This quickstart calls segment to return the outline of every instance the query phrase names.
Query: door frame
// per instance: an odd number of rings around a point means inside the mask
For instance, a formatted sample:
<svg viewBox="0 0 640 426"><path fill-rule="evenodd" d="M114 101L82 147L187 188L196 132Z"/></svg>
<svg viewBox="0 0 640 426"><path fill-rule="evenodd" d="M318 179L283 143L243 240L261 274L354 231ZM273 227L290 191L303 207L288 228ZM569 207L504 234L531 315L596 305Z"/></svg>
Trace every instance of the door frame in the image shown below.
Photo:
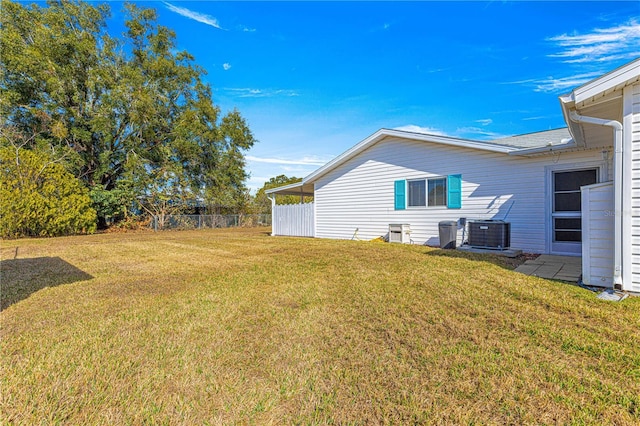
<svg viewBox="0 0 640 426"><path fill-rule="evenodd" d="M545 166L545 226L546 242L545 246L547 254L575 256L581 256L582 250L578 253L553 250L553 206L554 184L553 178L554 172L562 172L577 171L587 169L597 169L597 184L607 180L608 169L606 161L601 160L599 161L579 162L573 163L557 164Z"/></svg>

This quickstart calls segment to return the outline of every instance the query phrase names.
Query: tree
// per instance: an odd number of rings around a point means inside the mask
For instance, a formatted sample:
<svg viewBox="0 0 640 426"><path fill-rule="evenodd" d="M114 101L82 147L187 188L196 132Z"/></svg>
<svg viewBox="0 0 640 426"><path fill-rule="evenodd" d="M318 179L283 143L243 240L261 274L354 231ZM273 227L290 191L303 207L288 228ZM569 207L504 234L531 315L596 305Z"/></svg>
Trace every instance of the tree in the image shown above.
<svg viewBox="0 0 640 426"><path fill-rule="evenodd" d="M6 147L0 148L0 203L3 207L0 216L0 236L12 238L26 236L53 236L94 232L96 228L96 212L91 206L91 200L86 189L77 178L66 171L64 167L42 152L15 147Z"/></svg>
<svg viewBox="0 0 640 426"><path fill-rule="evenodd" d="M132 210L131 199L151 213L153 204L172 197L171 204L177 206L198 199L206 199L211 206L235 206L246 192L244 152L254 144L254 137L239 112L234 111L221 117L220 110L213 102L210 86L203 81L205 72L188 52L177 50L174 31L157 23L155 10L139 8L131 3L125 6L127 32L120 38L113 38L107 31L106 20L110 12L108 5L94 5L80 1L50 1L45 9L36 5L26 6L5 0L0 11L0 57L0 112L4 126L12 126L25 134L38 133L37 142L27 147L48 146L62 153L70 160L64 165L90 188L94 202L99 209L101 224L106 222L110 213Z"/></svg>
<svg viewBox="0 0 640 426"><path fill-rule="evenodd" d="M267 196L265 192L266 190L295 183L302 181L302 178L294 177L288 177L285 175L278 175L280 176L273 177L260 188L256 194L254 201L256 211L261 214L271 214L271 201ZM300 196L292 195L279 195L275 197L278 204L296 204L300 203ZM313 201L313 197L306 196L302 200L307 203Z"/></svg>

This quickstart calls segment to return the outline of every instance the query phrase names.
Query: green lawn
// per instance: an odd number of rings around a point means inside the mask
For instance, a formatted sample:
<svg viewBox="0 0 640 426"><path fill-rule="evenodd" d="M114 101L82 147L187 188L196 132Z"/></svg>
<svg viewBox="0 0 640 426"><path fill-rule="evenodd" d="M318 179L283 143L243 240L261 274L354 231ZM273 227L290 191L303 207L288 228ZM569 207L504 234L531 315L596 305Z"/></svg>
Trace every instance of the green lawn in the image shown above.
<svg viewBox="0 0 640 426"><path fill-rule="evenodd" d="M445 252L427 247L365 242L269 237L265 228L151 233L111 234L50 239L2 241L0 391L0 422L20 424L364 424L638 424L640 420L640 297L617 303L601 301L577 286L517 274L495 257Z"/></svg>

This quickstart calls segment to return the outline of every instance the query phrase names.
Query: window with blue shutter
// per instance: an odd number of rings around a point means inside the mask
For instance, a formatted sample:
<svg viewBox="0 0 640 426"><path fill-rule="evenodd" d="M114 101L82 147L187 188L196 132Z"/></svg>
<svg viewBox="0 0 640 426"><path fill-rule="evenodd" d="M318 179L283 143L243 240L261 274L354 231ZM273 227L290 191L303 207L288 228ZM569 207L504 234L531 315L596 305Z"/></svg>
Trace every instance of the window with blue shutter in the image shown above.
<svg viewBox="0 0 640 426"><path fill-rule="evenodd" d="M453 209L460 209L462 206L462 178L460 174L450 175L447 178L447 207Z"/></svg>
<svg viewBox="0 0 640 426"><path fill-rule="evenodd" d="M394 186L395 210L404 210L406 207L406 180L396 180Z"/></svg>

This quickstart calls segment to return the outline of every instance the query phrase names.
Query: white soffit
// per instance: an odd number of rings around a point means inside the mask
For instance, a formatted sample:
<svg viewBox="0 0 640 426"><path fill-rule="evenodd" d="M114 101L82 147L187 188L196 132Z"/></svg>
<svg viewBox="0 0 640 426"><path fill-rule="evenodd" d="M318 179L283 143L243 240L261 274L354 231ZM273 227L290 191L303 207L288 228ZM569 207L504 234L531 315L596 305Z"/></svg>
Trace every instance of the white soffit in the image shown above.
<svg viewBox="0 0 640 426"><path fill-rule="evenodd" d="M563 96L564 97L569 96L575 103L579 107L589 103L597 102L602 98L626 86L640 81L640 58L631 62L602 76L583 85L573 90L572 94Z"/></svg>

